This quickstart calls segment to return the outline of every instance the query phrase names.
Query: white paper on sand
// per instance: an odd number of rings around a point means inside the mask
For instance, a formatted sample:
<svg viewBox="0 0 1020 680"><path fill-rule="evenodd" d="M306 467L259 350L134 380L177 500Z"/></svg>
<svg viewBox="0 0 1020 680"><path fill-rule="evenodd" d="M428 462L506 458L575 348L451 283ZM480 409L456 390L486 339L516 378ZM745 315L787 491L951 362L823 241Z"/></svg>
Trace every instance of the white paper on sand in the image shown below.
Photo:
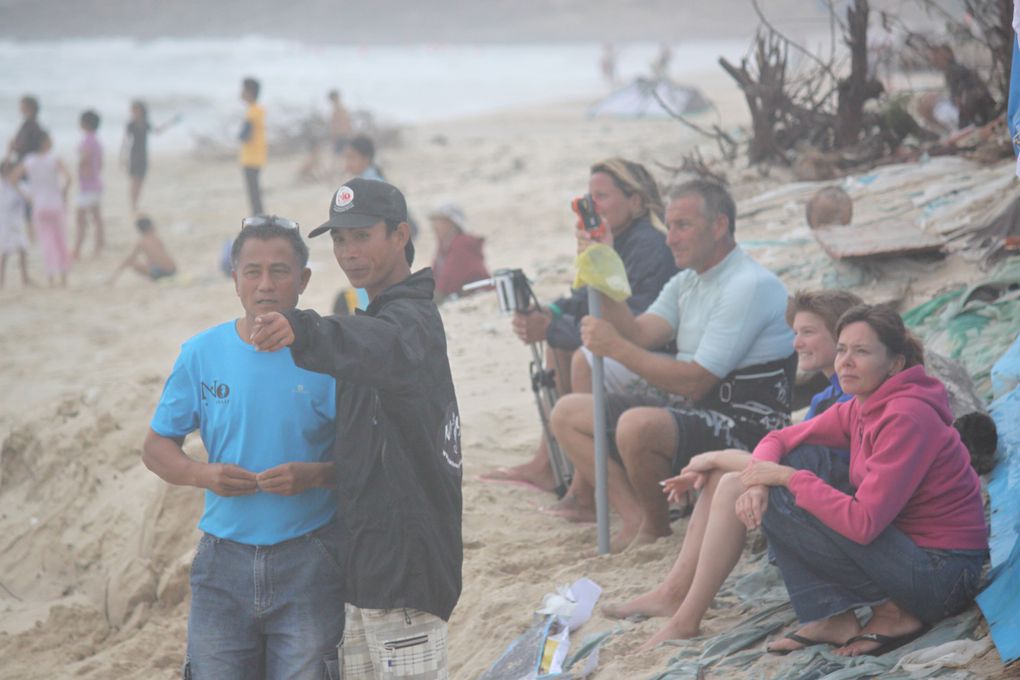
<svg viewBox="0 0 1020 680"><path fill-rule="evenodd" d="M555 646L549 659L543 652L542 670L544 674L553 675L563 672L563 665L570 648L570 633L578 629L589 620L602 591L599 585L587 578L582 578L572 584L558 587L556 593L549 593L544 596L542 605L536 613L555 616L561 630L548 636L544 652L549 652L550 643ZM597 664L599 650L594 650L586 659L578 677L584 677L592 672Z"/></svg>

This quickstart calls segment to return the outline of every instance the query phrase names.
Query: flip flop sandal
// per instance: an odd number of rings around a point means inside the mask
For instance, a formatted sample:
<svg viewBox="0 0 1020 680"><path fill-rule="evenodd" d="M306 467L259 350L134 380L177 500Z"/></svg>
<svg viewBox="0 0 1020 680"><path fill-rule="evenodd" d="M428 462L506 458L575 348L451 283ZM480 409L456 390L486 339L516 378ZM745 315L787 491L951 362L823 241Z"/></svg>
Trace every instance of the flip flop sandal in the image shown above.
<svg viewBox="0 0 1020 680"><path fill-rule="evenodd" d="M913 632L899 636L890 636L877 633L864 633L856 636L846 641L843 646L847 646L860 641L874 642L880 645L875 648L861 653L856 656L881 656L913 641L927 633L930 627L925 626Z"/></svg>
<svg viewBox="0 0 1020 680"><path fill-rule="evenodd" d="M837 643L829 641L814 640L800 635L796 633L790 633L785 635L785 639L789 639L801 645L801 647L790 649L776 649L765 647L768 653L779 655L785 655L809 647L818 645L837 646Z"/></svg>

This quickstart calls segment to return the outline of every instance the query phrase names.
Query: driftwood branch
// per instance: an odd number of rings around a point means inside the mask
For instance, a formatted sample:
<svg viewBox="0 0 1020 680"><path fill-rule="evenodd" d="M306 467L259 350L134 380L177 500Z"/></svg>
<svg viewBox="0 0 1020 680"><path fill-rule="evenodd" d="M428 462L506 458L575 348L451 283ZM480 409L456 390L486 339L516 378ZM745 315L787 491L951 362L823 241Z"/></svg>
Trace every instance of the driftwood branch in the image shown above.
<svg viewBox="0 0 1020 680"><path fill-rule="evenodd" d="M868 0L824 0L830 10L831 45L827 59L814 54L779 31L762 10L760 0L749 1L762 23L745 55L735 63L720 56L718 63L742 90L752 122L746 148L750 164L792 163L795 174L812 163L801 162L809 156L828 173L919 157L923 153L962 153L962 144L933 145L936 134L919 124L906 96L897 94L881 100L877 109L866 109L866 104L884 94L883 84L869 73L868 29L871 10ZM980 127L1007 101L1004 95L996 102L985 82L994 82L996 91L1007 92L1013 35L1011 0L963 0L964 7L973 15L971 25L949 25L951 16L936 0L914 0L932 14L945 19L950 32L965 41L979 41L990 52L991 80L953 60L952 50L908 29L897 15L882 11L879 21L887 30L903 28L908 36L907 49L917 49L926 64L939 63L963 125L964 117ZM671 112L674 118L706 137L716 139L725 155L737 146L717 125L711 131ZM808 56L797 65L790 65L790 51ZM683 169L698 171L697 159L686 159ZM948 50L948 59L936 58L939 49ZM836 5L849 5L843 14L836 10Z"/></svg>
<svg viewBox="0 0 1020 680"><path fill-rule="evenodd" d="M831 70L831 64L828 64L817 57L814 53L800 45L776 29L766 17L762 11L758 4L758 0L751 0L751 3L761 23L772 33L781 39L788 45L795 48L824 69L831 77L836 78L835 74Z"/></svg>
<svg viewBox="0 0 1020 680"><path fill-rule="evenodd" d="M696 148L682 157L680 166L672 166L657 162L656 163L659 167L671 173L675 177L680 174L685 173L711 180L722 185L728 185L728 179L724 173L716 171L710 168L700 152Z"/></svg>
<svg viewBox="0 0 1020 680"><path fill-rule="evenodd" d="M713 125L711 130L707 130L691 121L681 114L670 107L662 98L656 89L652 89L653 96L666 113L676 120L697 133L716 141L724 158L731 159L735 157L738 144L734 139L717 125Z"/></svg>
<svg viewBox="0 0 1020 680"><path fill-rule="evenodd" d="M840 81L838 90L837 119L835 133L835 144L837 148L845 148L857 142L863 129L863 109L866 102L879 96L884 90L882 84L868 76L868 52L867 37L870 8L867 0L855 0L854 5L847 9L847 30L845 34L845 41L851 53L851 70L848 77Z"/></svg>

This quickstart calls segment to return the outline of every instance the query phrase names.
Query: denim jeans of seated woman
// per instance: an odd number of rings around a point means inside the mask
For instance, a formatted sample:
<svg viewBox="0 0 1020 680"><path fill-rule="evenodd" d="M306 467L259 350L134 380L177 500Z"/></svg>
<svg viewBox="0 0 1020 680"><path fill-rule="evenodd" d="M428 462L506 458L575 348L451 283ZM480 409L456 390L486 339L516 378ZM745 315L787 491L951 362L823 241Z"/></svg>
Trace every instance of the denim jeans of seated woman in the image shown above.
<svg viewBox="0 0 1020 680"><path fill-rule="evenodd" d="M981 571L987 552L979 550L942 550L921 548L900 530L890 525L869 544L861 545L839 534L808 512L796 506L793 494L784 487L771 487L763 525L799 620L803 623L824 619L858 607L891 600L928 625L966 609L978 591ZM811 471L835 488L849 494L855 492L849 481L848 463L825 447L800 446L782 459L781 464Z"/></svg>
<svg viewBox="0 0 1020 680"><path fill-rule="evenodd" d="M188 629L188 650L184 673L185 680L317 680L337 676L337 650L344 630L344 592L341 566L342 530L334 522L302 536L270 546L247 545L203 534L191 570L192 598Z"/></svg>

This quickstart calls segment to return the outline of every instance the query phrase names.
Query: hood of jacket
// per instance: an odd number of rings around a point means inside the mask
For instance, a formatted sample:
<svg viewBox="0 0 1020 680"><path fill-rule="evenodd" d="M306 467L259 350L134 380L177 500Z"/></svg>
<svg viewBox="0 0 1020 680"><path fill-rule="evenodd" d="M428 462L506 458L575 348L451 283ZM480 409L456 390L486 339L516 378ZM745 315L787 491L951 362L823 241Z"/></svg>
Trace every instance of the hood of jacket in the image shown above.
<svg viewBox="0 0 1020 680"><path fill-rule="evenodd" d="M431 267L426 267L412 274L407 278L383 291L371 301L365 313L374 316L382 306L396 299L409 299L432 300L434 292L435 284Z"/></svg>
<svg viewBox="0 0 1020 680"><path fill-rule="evenodd" d="M882 415L891 401L906 398L916 400L928 405L938 416L944 424L951 425L954 419L949 404L946 388L941 381L927 374L924 366L918 365L901 371L889 378L861 404L861 414L864 419L871 420Z"/></svg>

